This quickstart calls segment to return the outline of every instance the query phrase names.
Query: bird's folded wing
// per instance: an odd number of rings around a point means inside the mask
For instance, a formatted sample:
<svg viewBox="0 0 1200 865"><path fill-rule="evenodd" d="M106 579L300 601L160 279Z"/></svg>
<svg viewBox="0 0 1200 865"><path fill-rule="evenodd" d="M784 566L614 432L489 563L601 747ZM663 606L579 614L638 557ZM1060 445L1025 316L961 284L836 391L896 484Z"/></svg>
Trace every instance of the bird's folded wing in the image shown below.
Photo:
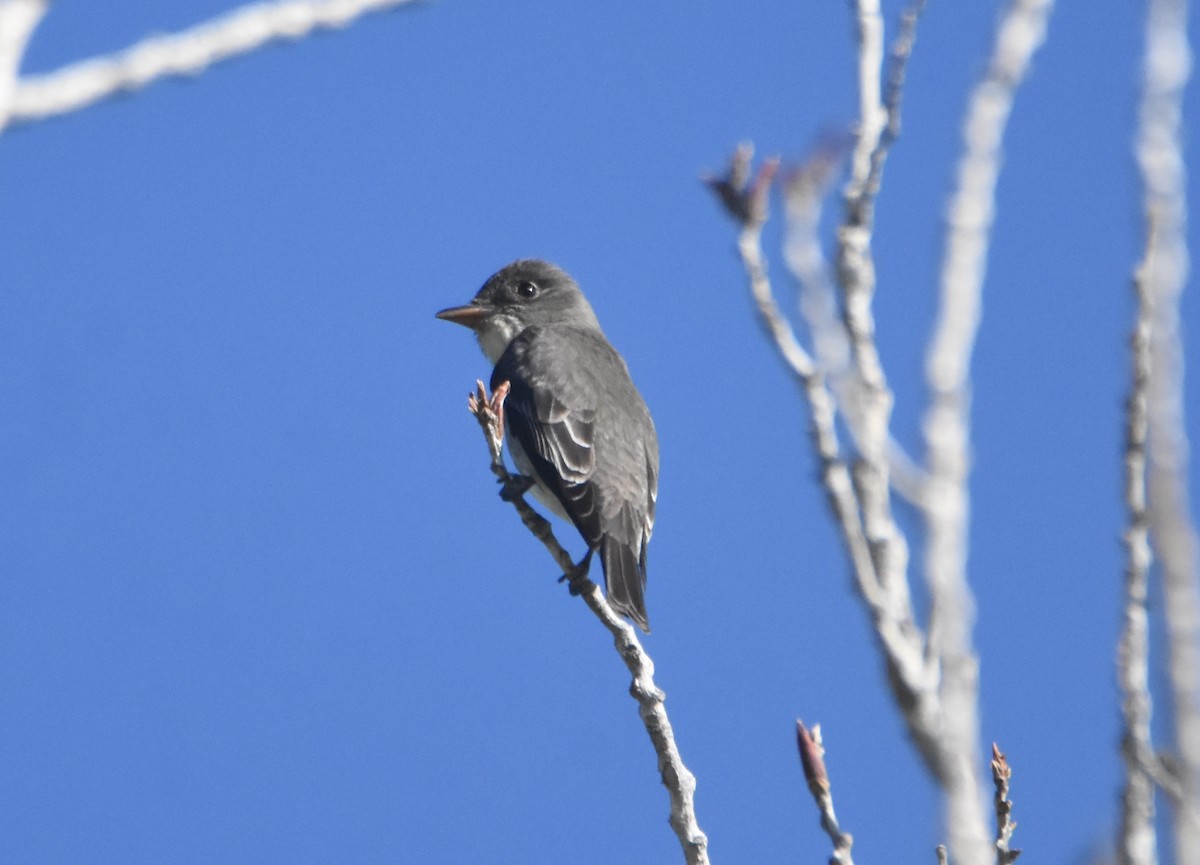
<svg viewBox="0 0 1200 865"><path fill-rule="evenodd" d="M544 487L554 494L590 546L599 543L603 530L596 492L592 479L595 471L594 436L595 409L581 405L570 406L556 396L550 383L532 384L525 378L510 381L511 390L505 402L505 422L510 434L516 437Z"/></svg>

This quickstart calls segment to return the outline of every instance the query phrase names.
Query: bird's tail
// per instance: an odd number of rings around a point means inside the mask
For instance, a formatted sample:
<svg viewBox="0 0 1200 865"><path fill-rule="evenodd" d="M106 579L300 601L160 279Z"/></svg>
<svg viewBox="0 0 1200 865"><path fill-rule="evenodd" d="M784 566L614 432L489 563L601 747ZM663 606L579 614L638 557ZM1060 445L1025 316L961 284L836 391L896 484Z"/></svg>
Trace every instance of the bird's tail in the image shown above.
<svg viewBox="0 0 1200 865"><path fill-rule="evenodd" d="M630 618L646 633L650 632L645 606L644 596L646 579L644 549L640 552L610 536L604 536L599 547L602 564L606 579L606 590L608 602L616 612Z"/></svg>

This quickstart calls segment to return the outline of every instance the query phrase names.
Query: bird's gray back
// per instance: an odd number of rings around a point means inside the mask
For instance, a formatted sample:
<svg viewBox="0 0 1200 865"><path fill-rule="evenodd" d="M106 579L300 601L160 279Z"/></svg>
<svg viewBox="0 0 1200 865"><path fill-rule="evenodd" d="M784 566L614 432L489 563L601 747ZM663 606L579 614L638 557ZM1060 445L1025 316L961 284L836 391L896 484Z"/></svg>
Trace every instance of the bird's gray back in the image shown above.
<svg viewBox="0 0 1200 865"><path fill-rule="evenodd" d="M643 549L653 527L659 456L655 429L645 402L631 380L626 364L598 330L557 326L531 327L516 337L498 361L492 379L492 387L507 379L513 386L511 397L535 407L541 423L552 423L569 430L590 426L587 447L572 448L573 440L565 441L567 467L559 466L560 474L570 481L572 469L587 461L586 471L576 474L577 481L588 481L606 533ZM545 453L547 442L522 442L527 453L532 449ZM599 539L595 535L578 526L591 543Z"/></svg>

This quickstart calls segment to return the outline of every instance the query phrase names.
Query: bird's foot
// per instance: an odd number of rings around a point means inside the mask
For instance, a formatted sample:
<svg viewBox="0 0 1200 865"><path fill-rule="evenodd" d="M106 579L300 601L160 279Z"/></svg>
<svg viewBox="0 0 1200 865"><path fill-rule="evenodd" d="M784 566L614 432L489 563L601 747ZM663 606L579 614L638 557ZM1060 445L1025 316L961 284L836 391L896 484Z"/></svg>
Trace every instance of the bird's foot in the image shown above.
<svg viewBox="0 0 1200 865"><path fill-rule="evenodd" d="M510 474L505 480L500 481L501 485L500 495L501 499L507 502L512 502L524 495L530 489L534 486L535 481L532 477L518 474L514 475Z"/></svg>
<svg viewBox="0 0 1200 865"><path fill-rule="evenodd" d="M567 582L570 595L575 596L581 595L589 583L588 576L590 565L594 550L590 550L573 569L571 573L564 574L558 579L560 583Z"/></svg>

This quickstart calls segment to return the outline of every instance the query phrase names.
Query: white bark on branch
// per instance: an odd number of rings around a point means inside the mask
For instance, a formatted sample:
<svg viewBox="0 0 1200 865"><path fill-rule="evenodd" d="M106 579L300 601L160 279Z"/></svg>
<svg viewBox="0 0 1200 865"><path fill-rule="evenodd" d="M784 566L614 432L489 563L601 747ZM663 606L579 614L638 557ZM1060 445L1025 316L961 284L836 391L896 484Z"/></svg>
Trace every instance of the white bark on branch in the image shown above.
<svg viewBox="0 0 1200 865"><path fill-rule="evenodd" d="M909 9L894 51L882 126L877 104L881 71L874 19L879 15L874 3L864 0L855 5L859 20L860 140L846 194L846 217L839 235L839 279L845 296L845 316L862 389L863 422L859 428L860 459L855 476L868 536L876 555L877 567L897 619L913 621L906 577L907 545L894 522L887 496L891 470L887 436L892 399L875 346L871 302L875 287L875 272L870 245L874 204L887 152L899 129L900 101L906 60L912 44L920 2ZM979 765L977 661L969 644L973 615L964 573L957 583L938 582L937 576L928 574L935 613L931 617L928 641L913 623L907 633L909 651L920 651L924 672L906 686L890 677L913 739L943 789L946 831L952 860L963 865L984 865L992 858L984 802L984 787ZM932 537L939 507L932 470L919 488L919 501ZM1000 42L1007 50L1014 17L1011 13L1002 21ZM944 623L953 616L955 622L948 630Z"/></svg>
<svg viewBox="0 0 1200 865"><path fill-rule="evenodd" d="M849 353L847 335L840 314L834 283L822 246L819 231L826 196L842 160L842 149L831 143L819 147L805 162L786 177L784 185L785 220L784 260L799 289L799 309L810 334L815 358L831 381L845 411L853 411L852 407L845 404L853 395L844 387Z"/></svg>
<svg viewBox="0 0 1200 865"><path fill-rule="evenodd" d="M820 244L819 229L827 186L841 156L841 147L827 141L807 162L791 174L784 187L786 214L784 255L788 268L800 287L800 310L811 333L815 353L836 395L857 449L862 452L863 412L859 381L846 373L850 354L846 317L840 313L833 281ZM865 165L866 174L853 176L850 194L854 195L856 218L866 223L868 255L874 202L882 181L883 170L890 147L899 136L903 86L916 35L916 27L925 6L925 0L913 0L901 15L900 30L889 53L886 83L882 92L883 123L873 149L866 152L867 139L858 135L855 140L855 171ZM891 488L917 508L923 507L923 472L890 433L884 454ZM859 31L874 57L877 39L882 44L882 32L877 13L860 10ZM876 97L874 78L859 93L865 111ZM873 274L858 280L873 287ZM845 253L844 243L838 250Z"/></svg>
<svg viewBox="0 0 1200 865"><path fill-rule="evenodd" d="M815 362L821 367L846 417L848 427L857 445L857 431L861 424L857 382L848 374L849 344L844 319L841 315L834 281L822 248L819 230L825 201L833 176L841 161L841 149L827 142L801 165L789 173L784 183L785 223L784 260L799 289L799 310L811 337ZM922 471L894 438L889 438L887 450L892 488L903 497L920 508L922 499ZM885 151L881 146L876 164L881 172ZM905 17L909 21L915 25L915 17ZM902 82L902 61L898 65Z"/></svg>
<svg viewBox="0 0 1200 865"><path fill-rule="evenodd" d="M1144 260L1134 278L1137 300L1137 309L1131 341L1132 386L1126 405L1124 493L1128 524L1123 536L1126 554L1122 624L1117 656L1117 678L1122 697L1122 729L1121 747L1125 768L1117 842L1118 865L1158 865L1155 825L1154 781L1149 767L1155 759L1151 735L1152 705L1149 684L1149 623L1147 610L1149 573L1152 560L1146 511L1147 388L1150 380L1150 355L1151 305L1145 288L1149 262ZM1147 251L1153 249L1153 242L1148 240Z"/></svg>
<svg viewBox="0 0 1200 865"><path fill-rule="evenodd" d="M1183 92L1190 75L1191 58L1187 35L1187 0L1149 0L1147 16L1139 129L1136 150L1144 186L1144 206L1148 240L1144 275L1146 300L1149 304L1149 380L1146 393L1148 426L1147 517L1151 541L1161 565L1164 589L1168 663L1173 701L1175 738L1180 782L1175 814L1176 854L1179 865L1200 864L1200 605L1197 542L1187 489L1189 456L1185 427L1183 388L1184 356L1179 324L1179 301L1188 277L1189 259L1186 243L1186 175L1181 138Z"/></svg>
<svg viewBox="0 0 1200 865"><path fill-rule="evenodd" d="M977 751L962 748L962 741L946 734L955 727L941 693L940 664L929 656L927 642L913 612L907 579L908 547L892 515L890 461L900 451L890 439L891 394L876 344L872 303L876 282L871 244L875 200L889 148L899 129L900 100L905 70L922 4L918 1L906 13L889 68L886 104L880 104L884 40L877 2L862 0L855 4L859 38L860 116L849 181L845 191L845 217L838 233L837 278L842 294L843 330L850 348L852 383L837 391L857 444L858 458L851 472L838 450L835 421L838 405L826 385L823 370L802 347L773 297L759 240L768 208L762 175L751 185L748 147L738 151L725 178L710 182L741 227L738 248L762 322L799 382L812 410L812 436L822 463L822 477L853 566L856 585L873 621L894 695L917 749L945 792L948 833L955 859L968 865L983 865L991 859ZM821 262L812 252L815 209L803 200L811 191L793 187L793 214L794 270L803 287L806 281L819 286ZM913 469L913 496L925 504L919 470ZM975 730L976 706L967 708L970 729ZM822 328L820 307L814 317Z"/></svg>
<svg viewBox="0 0 1200 865"><path fill-rule="evenodd" d="M837 233L836 270L856 381L855 414L852 424L859 456L852 475L863 529L871 553L878 601L864 591L887 665L889 682L913 740L935 778L943 778L940 709L936 692L937 670L926 658L925 637L915 620L907 580L908 546L892 515L890 496L890 422L893 399L877 350L872 306L876 280L871 241L874 224L874 203L890 141L885 141L889 110L881 101L884 52L882 20L877 0L857 0L853 5L858 43L859 118L849 180L844 191L845 215ZM899 56L896 86L890 97L898 116L903 65L912 42L906 41Z"/></svg>
<svg viewBox="0 0 1200 865"><path fill-rule="evenodd" d="M851 562L857 588L867 605L889 660L889 677L907 682L920 679L924 669L920 652L912 652L905 625L889 616L890 607L878 578L870 544L863 530L858 499L849 469L841 457L836 428L837 403L826 384L823 373L799 342L790 324L780 311L767 275L761 244L761 224L745 224L739 236L738 249L760 320L774 342L777 350L797 380L810 409L810 434L821 465L821 479L840 529Z"/></svg>
<svg viewBox="0 0 1200 865"><path fill-rule="evenodd" d="M19 78L11 103L9 123L29 122L75 111L121 93L135 90L168 76L196 75L215 63L250 52L274 41L300 39L319 29L344 27L363 15L411 4L418 0L279 0L272 2L250 4L178 33L149 37L119 52L70 64L54 72Z"/></svg>
<svg viewBox="0 0 1200 865"><path fill-rule="evenodd" d="M810 434L821 465L821 482L827 494L850 559L856 587L866 605L882 647L890 683L918 747L927 760L936 761L936 716L923 717L934 709L926 698L935 693L935 671L925 662L922 637L909 605L898 605L879 575L877 555L862 520L861 494L840 450L836 428L837 402L826 383L824 372L801 343L778 305L768 275L761 244L762 227L767 218L769 185L775 164L768 162L751 182L750 160L751 148L744 144L735 154L725 177L707 179L728 212L741 226L737 247L759 317L782 359L796 379L810 409Z"/></svg>
<svg viewBox="0 0 1200 865"><path fill-rule="evenodd" d="M1016 91L1024 77L1034 52L1042 44L1053 0L1012 0L1000 17L986 73L971 95L964 122L963 149L948 215L947 237L941 274L940 308L925 367L931 400L923 421L927 455L925 570L931 597L929 636L931 653L942 670L941 690L948 788L946 821L952 858L963 865L981 865L991 857L980 803L985 794L978 763L978 660L971 641L975 612L966 572L969 513L968 477L970 462L970 363L980 315L980 303L994 208L995 189L1001 162L1001 143Z"/></svg>
<svg viewBox="0 0 1200 865"><path fill-rule="evenodd" d="M0 0L0 131L6 126L17 85L17 78L24 53L38 24L48 9L48 0Z"/></svg>

